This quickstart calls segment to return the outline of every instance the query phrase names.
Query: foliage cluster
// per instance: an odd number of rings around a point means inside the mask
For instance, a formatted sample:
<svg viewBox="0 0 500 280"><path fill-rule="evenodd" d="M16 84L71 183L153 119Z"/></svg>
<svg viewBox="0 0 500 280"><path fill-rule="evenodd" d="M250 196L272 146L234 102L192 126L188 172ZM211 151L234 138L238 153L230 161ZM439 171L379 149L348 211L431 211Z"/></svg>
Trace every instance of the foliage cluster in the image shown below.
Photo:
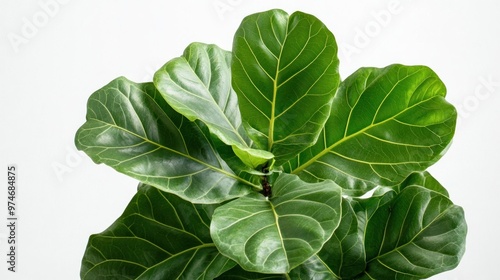
<svg viewBox="0 0 500 280"><path fill-rule="evenodd" d="M82 262L81 279L399 279L422 279L456 267L464 252L467 229L462 208L453 204L446 190L425 170L441 158L451 142L455 130L456 109L445 100L446 89L439 77L429 67L394 64L383 68L365 67L341 81L338 70L337 46L333 34L314 16L300 12L289 15L281 10L272 10L247 16L236 31L232 52L223 50L215 45L191 43L182 56L172 59L157 71L152 82L136 83L120 77L93 93L88 100L86 121L76 133L75 144L97 163L103 163L141 182L137 192L123 214L106 231L91 236Z"/></svg>

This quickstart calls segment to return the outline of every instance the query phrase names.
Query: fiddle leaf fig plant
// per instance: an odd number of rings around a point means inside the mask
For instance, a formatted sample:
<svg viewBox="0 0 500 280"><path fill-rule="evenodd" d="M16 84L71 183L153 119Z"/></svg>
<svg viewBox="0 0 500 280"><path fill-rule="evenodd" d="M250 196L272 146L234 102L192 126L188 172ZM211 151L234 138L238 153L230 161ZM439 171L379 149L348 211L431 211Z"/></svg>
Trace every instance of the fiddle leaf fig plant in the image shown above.
<svg viewBox="0 0 500 280"><path fill-rule="evenodd" d="M341 81L335 38L325 25L314 16L300 12L289 15L281 10L272 10L247 16L236 31L231 52L210 44L191 43L182 55L169 61L156 72L152 82L137 83L120 76L94 93L88 99L86 121L76 133L75 144L97 163L103 163L140 181L137 193L120 217L105 231L91 236L82 261L81 279L385 279L422 279L457 267L464 252L467 228L462 208L453 204L447 191L426 169L440 159L449 147L454 133L457 114L455 108L445 100L446 87L429 67L394 64L383 68L365 67Z"/></svg>

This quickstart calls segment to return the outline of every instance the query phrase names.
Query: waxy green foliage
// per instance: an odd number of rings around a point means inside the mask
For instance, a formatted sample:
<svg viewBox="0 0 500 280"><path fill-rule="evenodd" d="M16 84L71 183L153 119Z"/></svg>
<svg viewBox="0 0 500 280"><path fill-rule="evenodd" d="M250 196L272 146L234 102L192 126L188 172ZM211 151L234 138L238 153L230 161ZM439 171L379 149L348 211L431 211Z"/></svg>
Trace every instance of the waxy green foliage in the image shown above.
<svg viewBox="0 0 500 280"><path fill-rule="evenodd" d="M152 82L135 83L122 77L114 80L90 96L87 107L87 120L77 132L74 143L97 163L103 163L140 181L140 187L123 214L106 231L91 236L82 262L81 279L422 279L456 267L465 251L466 225L462 208L453 204L446 189L425 170L443 156L453 137L457 115L454 107L445 100L446 89L439 77L429 67L394 64L383 68L365 67L341 81L338 71L339 63L335 38L325 25L314 16L299 12L289 15L279 9L246 16L235 33L232 52L208 44L194 43L188 46L182 55L169 61L157 71Z"/></svg>

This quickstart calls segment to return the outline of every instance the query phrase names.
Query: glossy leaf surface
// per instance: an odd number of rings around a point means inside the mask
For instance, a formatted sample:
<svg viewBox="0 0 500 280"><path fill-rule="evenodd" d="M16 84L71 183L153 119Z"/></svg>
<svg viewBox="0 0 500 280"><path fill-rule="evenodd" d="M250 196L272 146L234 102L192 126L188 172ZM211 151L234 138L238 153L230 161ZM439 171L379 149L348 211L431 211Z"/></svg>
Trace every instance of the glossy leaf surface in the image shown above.
<svg viewBox="0 0 500 280"><path fill-rule="evenodd" d="M287 279L326 279L330 280L345 279L358 279L359 276L364 273L366 265L365 250L365 239L367 222L379 211L386 213L396 192L392 191L385 196L372 197L369 199L353 202L349 199L342 199L342 216L340 224L334 232L333 236L326 242L320 251L302 264L290 272ZM356 206L356 213L351 203ZM383 238L383 235L378 235L377 238Z"/></svg>
<svg viewBox="0 0 500 280"><path fill-rule="evenodd" d="M209 232L210 217L216 205L194 205L176 196L159 190L150 186L142 186L127 207L123 214L105 231L91 236L82 263L81 280L110 279L212 279L233 267L236 263L221 255L211 240Z"/></svg>
<svg viewBox="0 0 500 280"><path fill-rule="evenodd" d="M240 264L245 270L266 273L286 273L306 260L320 250L323 245L332 235L340 220L341 210L341 197L340 188L330 181L313 184L301 181L297 176L282 173L273 184L273 195L270 200L260 194L249 195L230 202L216 209L211 226L211 234L213 239L220 251Z"/></svg>
<svg viewBox="0 0 500 280"><path fill-rule="evenodd" d="M306 150L285 166L286 170L299 175L304 180L313 182L318 180L331 179L344 188L346 194L361 195L377 185L392 186L399 184L410 174L415 171L422 171L434 163L443 155L453 136L457 114L455 108L444 99L446 91L445 86L433 71L424 66L391 65L385 68L362 68L342 82L332 104L332 111L318 142L312 147Z"/></svg>
<svg viewBox="0 0 500 280"><path fill-rule="evenodd" d="M124 78L118 78L94 93L89 99L87 109L87 122L78 130L75 141L77 148L86 152L96 163L104 163L125 174L166 191L174 193L190 201L200 203L215 203L244 195L251 191L251 187L243 180L235 175L220 158L208 137L208 133L202 124L191 122L175 111L167 104L152 83L136 84Z"/></svg>
<svg viewBox="0 0 500 280"><path fill-rule="evenodd" d="M300 279L304 280L308 279L321 280L338 280L342 279L338 277L322 259L317 256L319 255L315 255L309 259L299 266L291 271L288 275L288 279Z"/></svg>
<svg viewBox="0 0 500 280"><path fill-rule="evenodd" d="M155 74L154 81L155 85L169 104L176 110L192 121L199 119L207 125L211 132L218 136L222 141L233 148L242 161L252 167L258 167L274 157L271 153L261 150L250 148L251 141L247 136L241 122L241 117L238 105L238 99L231 86L231 53L223 50L216 46L199 43L193 43L184 50L183 56L173 59L167 63Z"/></svg>
<svg viewBox="0 0 500 280"><path fill-rule="evenodd" d="M383 194L364 199L344 200L342 221L331 239L323 246L321 251L302 265L303 269L291 271L307 279L304 275L325 275L332 274L331 279L424 279L457 266L464 252L467 228L462 208L453 204L447 196L433 190L439 183L428 174L415 173L409 178L397 190L388 190ZM430 182L431 188L421 185Z"/></svg>
<svg viewBox="0 0 500 280"><path fill-rule="evenodd" d="M322 280L424 279L457 266L464 253L467 230L463 209L453 204L446 189L425 170L442 157L448 148L454 133L457 114L455 108L445 100L446 90L438 76L428 67L395 64L382 68L361 68L341 83L338 72L337 46L332 33L314 16L299 12L289 15L281 10L272 10L247 16L235 33L232 53L211 44L191 43L181 56L171 60L156 72L153 83L136 84L124 78L118 78L94 93L88 100L86 123L78 130L75 140L78 149L84 151L97 163L103 163L142 182L138 191L122 215L106 231L91 236L82 262L81 279L277 279ZM366 192L376 187L370 197Z"/></svg>
<svg viewBox="0 0 500 280"><path fill-rule="evenodd" d="M349 279L364 271L366 264L364 242L364 235L360 233L358 219L350 203L347 199L343 199L342 204L342 218L338 228L335 231L331 239L326 243L318 254L316 260L312 259L308 262L316 263L316 267L320 267L319 271L327 271L335 277L337 277L332 279Z"/></svg>
<svg viewBox="0 0 500 280"><path fill-rule="evenodd" d="M383 197L376 197L363 202L355 206L360 218L366 222L364 231L367 265L365 271L358 279L423 279L444 271L456 268L465 250L465 238L467 229L462 208L453 204L446 196L420 186L413 185L404 188L398 195L393 192L386 193ZM378 205L378 209L373 209L374 205Z"/></svg>
<svg viewBox="0 0 500 280"><path fill-rule="evenodd" d="M434 191L447 197L449 197L449 193L429 172L426 171L422 172L416 172L410 175L402 184L398 185L395 189L398 193L405 188L411 186L421 186L429 190Z"/></svg>
<svg viewBox="0 0 500 280"><path fill-rule="evenodd" d="M267 274L245 271L241 267L237 266L222 274L217 280L232 280L236 279L241 280L308 280L340 280L320 258L315 255L288 273L278 274Z"/></svg>
<svg viewBox="0 0 500 280"><path fill-rule="evenodd" d="M278 166L315 142L330 112L330 103L339 83L337 49L333 34L318 19L313 16L299 12L289 15L279 9L270 11L251 15L245 18L236 32L233 43L233 58L232 71L233 87L238 95L240 109L249 134L259 148L270 151L275 155Z"/></svg>
<svg viewBox="0 0 500 280"><path fill-rule="evenodd" d="M244 270L239 266L238 265L236 266L230 270L224 273L216 279L219 280L289 280L285 274L266 274L255 272L251 272Z"/></svg>

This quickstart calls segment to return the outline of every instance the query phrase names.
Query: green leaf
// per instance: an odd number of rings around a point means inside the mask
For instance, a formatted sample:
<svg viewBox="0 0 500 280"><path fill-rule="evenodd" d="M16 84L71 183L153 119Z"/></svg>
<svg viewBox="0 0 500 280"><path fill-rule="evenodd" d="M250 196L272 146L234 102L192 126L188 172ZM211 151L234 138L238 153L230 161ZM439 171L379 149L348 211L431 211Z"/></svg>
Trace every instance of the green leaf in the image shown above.
<svg viewBox="0 0 500 280"><path fill-rule="evenodd" d="M315 255L288 273L282 274L265 274L254 272L245 271L240 266L236 266L218 277L217 280L288 280L340 280L341 278L337 277L320 258Z"/></svg>
<svg viewBox="0 0 500 280"><path fill-rule="evenodd" d="M211 234L214 242L222 253L239 263L244 270L266 273L285 273L302 263L320 250L323 245L332 235L340 220L341 210L341 195L340 188L330 181L312 184L301 181L297 176L286 174L280 174L272 186L273 197L269 199L259 194L252 194L232 201L216 209L211 226Z"/></svg>
<svg viewBox="0 0 500 280"><path fill-rule="evenodd" d="M413 185L404 187L399 194L391 190L382 196L361 200L354 204L364 235L364 241L366 252L366 269L355 279L422 279L455 268L458 264L465 250L465 240L467 229L462 208L453 204L446 196L421 186Z"/></svg>
<svg viewBox="0 0 500 280"><path fill-rule="evenodd" d="M250 166L245 164L235 153L234 149L232 147L225 144L217 138L213 138L212 141L218 152L220 156L224 161L238 177L243 179L254 184L254 190L262 190L261 182L262 180L262 176L266 175L266 173L262 172L262 168L260 169L255 169Z"/></svg>
<svg viewBox="0 0 500 280"><path fill-rule="evenodd" d="M233 87L238 95L239 105L244 123L250 136L258 147L272 152L276 158L276 165L280 165L297 155L301 151L315 142L329 114L331 101L339 82L337 48L333 34L316 17L300 12L296 12L289 16L283 10L273 10L245 17L236 33L233 42L233 60L232 69Z"/></svg>
<svg viewBox="0 0 500 280"><path fill-rule="evenodd" d="M439 193L449 198L449 193L429 172L425 171L423 172L415 172L411 174L400 184L396 186L392 187L378 187L374 192L373 196L379 196L389 191L395 191L398 193L402 191L405 187L412 186L421 186L425 188Z"/></svg>
<svg viewBox="0 0 500 280"><path fill-rule="evenodd" d="M365 236L371 233L365 233L366 227L366 221L370 220L376 211L383 211L388 208L395 191L388 192L386 196L373 197L368 200L355 201L353 202L348 199L342 198L342 217L339 225L331 238L327 241L319 252L301 265L290 272L292 279L350 279L364 272L366 264L365 253ZM357 206L357 214L354 210L351 203Z"/></svg>
<svg viewBox="0 0 500 280"><path fill-rule="evenodd" d="M210 238L209 226L211 215L216 205L196 205L183 200L176 196L159 190L150 186L142 185L122 215L105 231L91 236L82 262L81 273L81 280L110 279L212 279L236 265L234 262L220 254Z"/></svg>
<svg viewBox="0 0 500 280"><path fill-rule="evenodd" d="M318 257L318 255L315 255L294 269L288 274L289 278L287 279L320 280L340 280L340 278L328 267L327 263Z"/></svg>
<svg viewBox="0 0 500 280"><path fill-rule="evenodd" d="M344 194L361 195L377 185L394 186L400 183L412 172L424 170L438 160L445 152L453 136L457 114L455 108L444 99L446 91L445 86L432 70L424 66L391 65L385 68L362 68L342 82L332 104L332 111L318 142L285 165L285 171L298 174L303 180L313 182L330 178L345 189Z"/></svg>
<svg viewBox="0 0 500 280"><path fill-rule="evenodd" d="M89 99L87 107L87 121L77 132L75 142L78 149L84 151L97 163L104 163L125 174L165 191L174 193L194 203L216 203L245 195L250 192L252 184L235 175L219 156L208 137L208 133L202 124L195 122L190 122L171 108L164 100L152 83L136 84L124 78L118 78L94 93Z"/></svg>
<svg viewBox="0 0 500 280"><path fill-rule="evenodd" d="M285 274L264 274L255 272L251 272L243 270L240 266L236 265L235 267L228 271L227 271L217 278L215 279L220 280L288 280L291 278L287 278Z"/></svg>
<svg viewBox="0 0 500 280"><path fill-rule="evenodd" d="M192 43L185 50L183 56L170 60L154 75L154 83L170 106L192 121L199 119L204 122L213 134L217 135L219 139L228 145L232 146L239 158L249 166L256 167L265 163L274 157L270 152L250 148L251 143L241 123L241 117L238 105L238 98L231 86L231 53L223 50L216 46L199 43Z"/></svg>
<svg viewBox="0 0 500 280"><path fill-rule="evenodd" d="M343 199L342 204L342 216L341 221L333 236L328 241L317 255L317 260L314 262L319 264L317 265L324 264L328 264L328 267L320 269L320 271L325 271L325 269L334 275L339 279L349 279L364 271L366 263L365 257L364 238L363 234L360 234L357 216L350 203L347 199Z"/></svg>
<svg viewBox="0 0 500 280"><path fill-rule="evenodd" d="M449 193L429 172L425 171L426 172L419 172L413 173L400 185L399 185L397 189L399 192L406 187L411 186L420 186L424 187L429 190L434 191L447 197L449 197Z"/></svg>

